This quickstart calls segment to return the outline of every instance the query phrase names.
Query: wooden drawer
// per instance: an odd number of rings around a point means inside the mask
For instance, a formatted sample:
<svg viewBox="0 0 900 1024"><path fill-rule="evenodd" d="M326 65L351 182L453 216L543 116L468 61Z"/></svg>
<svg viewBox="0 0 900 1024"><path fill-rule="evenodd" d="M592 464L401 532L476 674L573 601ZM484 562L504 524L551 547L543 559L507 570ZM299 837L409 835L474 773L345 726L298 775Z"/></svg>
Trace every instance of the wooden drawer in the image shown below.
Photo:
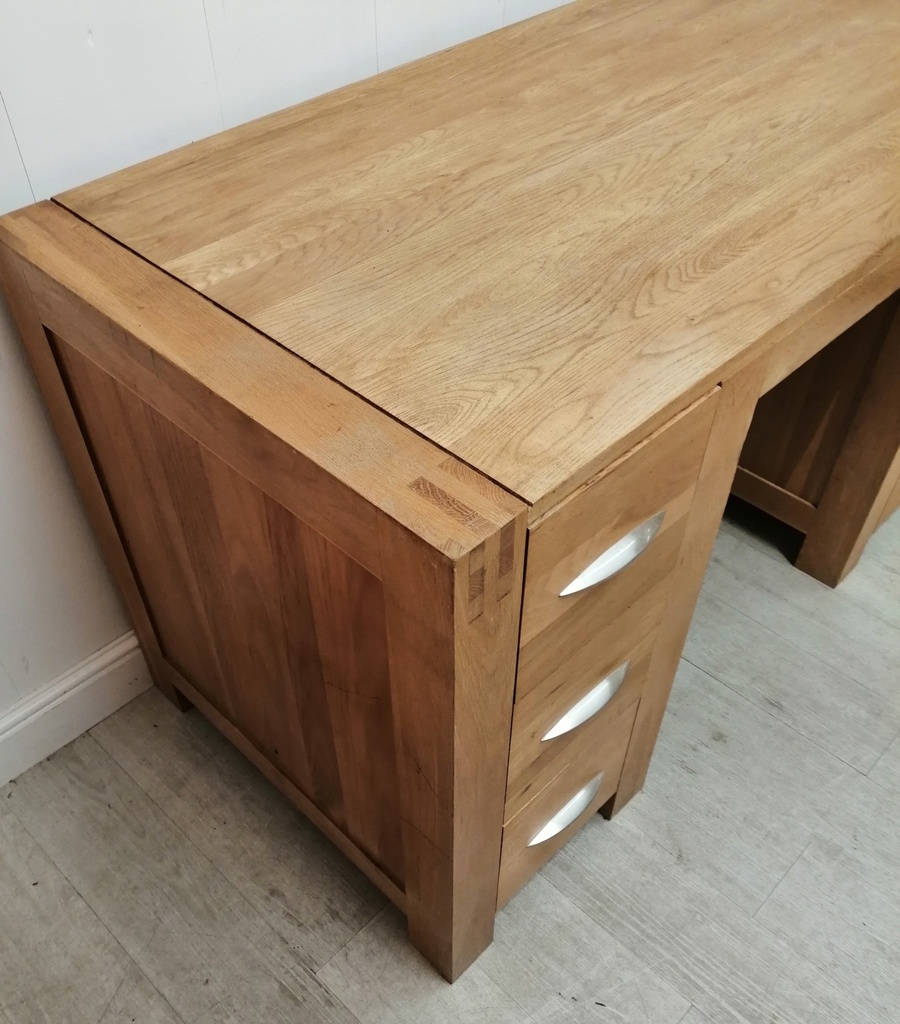
<svg viewBox="0 0 900 1024"><path fill-rule="evenodd" d="M517 675L516 703L533 700L533 693L550 694L561 678L591 673L602 668L605 648L617 633L610 626L629 611L628 625L620 639L630 644L632 639L653 631L660 620L683 540L685 517L674 512L672 526L655 539L638 564L605 585L595 587L580 600L574 602L565 615L554 618L542 631L520 647Z"/></svg>
<svg viewBox="0 0 900 1024"><path fill-rule="evenodd" d="M578 829L586 820L615 794L638 704L634 702L608 717L604 716L601 727L581 731L578 742L570 746L566 761L526 805L504 824L497 906L502 907L518 890ZM545 829L553 834L541 839L540 833Z"/></svg>
<svg viewBox="0 0 900 1024"><path fill-rule="evenodd" d="M604 606L617 612L625 605L624 591L633 598L641 588L641 579L659 567L656 558L669 531L682 529L711 426L717 392L711 392L689 407L539 521L530 531L520 641L523 647L558 618L570 614L584 602L596 602L601 592ZM563 596L563 592L594 567L602 579Z"/></svg>
<svg viewBox="0 0 900 1024"><path fill-rule="evenodd" d="M578 742L582 733L617 715L619 710L639 698L648 669L657 626L662 616L668 584L664 580L643 600L633 605L605 628L591 632L579 647L567 654L557 653L554 647L542 648L540 636L531 646L538 649L528 660L527 671L540 679L514 706L507 795L507 817L514 815L547 779L548 768L554 774L569 755L569 748ZM544 740L548 732L556 733Z"/></svg>

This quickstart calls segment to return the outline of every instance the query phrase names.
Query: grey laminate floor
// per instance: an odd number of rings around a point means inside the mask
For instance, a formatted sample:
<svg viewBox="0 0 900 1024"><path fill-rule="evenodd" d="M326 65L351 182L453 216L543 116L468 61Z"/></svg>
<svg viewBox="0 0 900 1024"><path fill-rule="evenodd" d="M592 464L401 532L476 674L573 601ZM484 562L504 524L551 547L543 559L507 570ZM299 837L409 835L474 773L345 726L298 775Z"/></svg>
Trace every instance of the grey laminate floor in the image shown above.
<svg viewBox="0 0 900 1024"><path fill-rule="evenodd" d="M646 790L612 823L596 818L538 875L499 917L494 944L453 988L442 982L406 943L402 919L366 881L193 712L182 716L152 691L0 791L0 1020L7 1024L283 1022L436 1022L610 1022L634 1024L856 1024L900 1021L900 514L876 535L856 572L835 593L793 570L775 548L734 521L724 522Z"/></svg>

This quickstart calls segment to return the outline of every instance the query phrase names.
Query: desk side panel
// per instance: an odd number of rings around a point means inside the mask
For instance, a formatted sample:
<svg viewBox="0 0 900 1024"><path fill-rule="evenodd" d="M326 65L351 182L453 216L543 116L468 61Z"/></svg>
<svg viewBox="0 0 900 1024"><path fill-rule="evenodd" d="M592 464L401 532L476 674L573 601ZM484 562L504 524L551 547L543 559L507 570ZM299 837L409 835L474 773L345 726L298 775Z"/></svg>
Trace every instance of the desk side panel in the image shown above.
<svg viewBox="0 0 900 1024"><path fill-rule="evenodd" d="M409 917L412 939L447 978L459 975L492 939L525 544L525 507L502 490L66 212L44 205L0 222L0 269L29 354L110 564L136 621L157 680L172 697L185 692Z"/></svg>

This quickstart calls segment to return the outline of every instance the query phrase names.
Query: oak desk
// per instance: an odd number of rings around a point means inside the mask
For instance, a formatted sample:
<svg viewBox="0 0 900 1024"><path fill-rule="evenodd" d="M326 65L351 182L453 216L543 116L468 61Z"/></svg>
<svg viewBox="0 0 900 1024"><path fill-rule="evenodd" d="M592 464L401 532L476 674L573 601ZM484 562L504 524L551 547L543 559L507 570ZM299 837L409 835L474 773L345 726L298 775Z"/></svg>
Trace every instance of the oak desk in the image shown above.
<svg viewBox="0 0 900 1024"><path fill-rule="evenodd" d="M611 815L641 789L703 573L757 400L892 294L900 278L900 8L893 0L805 3L783 0L613 0L572 6L235 129L0 220L0 270L39 383L159 687L207 714L407 915L412 941L451 980L490 943L496 909L598 808ZM874 345L820 513L832 526L807 566L840 577L884 512L900 472L900 329L893 311Z"/></svg>

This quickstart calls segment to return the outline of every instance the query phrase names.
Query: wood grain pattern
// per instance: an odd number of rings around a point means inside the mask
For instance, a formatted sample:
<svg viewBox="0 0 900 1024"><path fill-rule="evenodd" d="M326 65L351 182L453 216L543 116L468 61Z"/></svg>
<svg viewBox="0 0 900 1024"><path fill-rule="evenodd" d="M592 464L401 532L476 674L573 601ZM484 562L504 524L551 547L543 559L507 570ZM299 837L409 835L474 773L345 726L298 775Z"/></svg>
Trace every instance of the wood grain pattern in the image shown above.
<svg viewBox="0 0 900 1024"><path fill-rule="evenodd" d="M767 556L763 561L754 555L766 541L734 522L723 521L704 583L704 593L789 642L780 652L805 668L810 683L793 687L793 698L784 704L784 712L766 702L759 690L752 700L796 729L803 716L802 705L822 701L823 722L828 705L844 708L832 731L842 742L852 731L868 745L874 733L883 731L898 710L896 678L897 636L900 625L900 575L896 574L900 516L880 530L870 545L871 555L829 600L820 585L805 574L794 571L770 542L763 550ZM766 656L760 656L761 671L750 673L769 686ZM761 641L754 637L755 625L743 625L748 649ZM818 681L815 672L824 662L826 675ZM789 692L791 682L787 679L783 691ZM828 743L829 749L838 750L838 744ZM759 546L748 552L754 539ZM706 610L717 610L714 602Z"/></svg>
<svg viewBox="0 0 900 1024"><path fill-rule="evenodd" d="M456 577L416 550L421 541L385 522L382 542L404 585L386 584L388 630L395 621L410 641L391 653L394 718L398 739L408 918L413 942L453 981L491 941L500 861L500 845L507 772L525 542L525 515L515 519L512 557L502 557L501 534L496 534L460 564ZM474 561L485 586L474 607L469 586ZM450 666L457 665L454 684Z"/></svg>
<svg viewBox="0 0 900 1024"><path fill-rule="evenodd" d="M521 886L565 844L592 815L612 798L616 791L636 711L636 704L620 707L611 716L597 721L583 731L558 762L545 766L533 779L534 787L511 805L503 831L503 847L497 905L503 907ZM555 836L534 846L528 845L536 834L573 796L601 772L603 776L598 790L584 811L567 827Z"/></svg>
<svg viewBox="0 0 900 1024"><path fill-rule="evenodd" d="M893 491L888 497L883 513L882 522L886 521L892 514L900 508L900 479L898 479Z"/></svg>
<svg viewBox="0 0 900 1024"><path fill-rule="evenodd" d="M305 965L316 971L382 909L386 900L353 865L343 851L335 850L327 837L272 786L262 774L200 713L177 714L153 689L124 707L121 717L106 719L91 730L91 736L166 814L170 820L256 910Z"/></svg>
<svg viewBox="0 0 900 1024"><path fill-rule="evenodd" d="M64 752L0 792L0 825L12 806L45 850L64 859L91 911L122 924L126 942L150 916L139 896L148 887L135 862L185 848L177 931L157 888L152 906L163 923L143 962L150 966L186 933L202 943L203 957L167 957L158 972L168 995L202 1020L203 981L210 976L211 1002L229 994L221 975L234 970L229 942L242 942L239 980L254 995L266 991L267 970L240 929L250 904L305 964L312 930L324 923L330 940L316 950L343 945L316 977L364 1024L597 1021L605 1017L619 1024L680 1024L690 1000L704 1008L684 1019L691 1024L770 1024L772 1016L799 1024L895 1024L899 975L895 910L900 852L900 741L864 777L837 756L713 677L682 662L644 793L610 826L596 817L498 914L493 945L454 986L445 985L408 943L404 917L389 907L345 945L378 905L359 896L367 888L337 854L195 715L183 716L148 692L91 732L110 755L94 778L110 780L121 766L136 784L120 802L101 792L96 816L62 779L85 774ZM747 650L761 646L757 622L827 665L875 685L896 705L896 652L900 639L900 517L875 534L858 568L834 591L790 567L776 547L736 519L721 528L703 590L741 612ZM66 962L102 964L109 934L72 915L51 914L45 919L58 956L23 959L16 980L26 1001L3 1007L11 1023L80 1020L75 997L107 986L110 976L79 974L80 986L45 990L42 973ZM223 875L246 899L228 900L211 942L207 903L190 901L193 888L208 892ZM0 906L0 941L16 946L33 931L17 899ZM151 1006L130 1001L125 985L102 1024L136 1021L159 1024ZM39 902L47 877L25 872L23 903ZM208 1014L215 1021L258 1015L259 1006L225 1006ZM853 855L828 865L815 856L824 839ZM122 837L147 835L148 824L163 828L164 843L139 846ZM850 700L829 703L836 738ZM197 847L218 871L208 876L193 852ZM794 875L784 878L815 836L815 844ZM86 886L82 864L107 883ZM92 1023L99 1016L89 995L82 1003ZM811 659L802 691L817 686ZM337 878L352 886L335 893Z"/></svg>
<svg viewBox="0 0 900 1024"><path fill-rule="evenodd" d="M382 583L145 405L58 338L56 348L118 522L123 533L166 659L255 746L395 881L402 884L403 868Z"/></svg>
<svg viewBox="0 0 900 1024"><path fill-rule="evenodd" d="M857 411L867 381L900 297L893 296L873 310L774 388L760 398L740 459L741 468L816 507L820 503L852 420Z"/></svg>
<svg viewBox="0 0 900 1024"><path fill-rule="evenodd" d="M354 1024L352 1016L326 989L283 940L166 815L89 735L84 735L26 775L13 787L10 802L15 814L90 907L98 921L146 975L175 1014L186 1022L253 1019L258 1015L275 1024L290 1024L298 1019L314 1024Z"/></svg>
<svg viewBox="0 0 900 1024"><path fill-rule="evenodd" d="M797 567L831 586L836 586L857 563L864 547L884 516L900 483L900 306L894 306L889 327L868 378L856 412L822 498L816 521L807 536L796 563Z"/></svg>
<svg viewBox="0 0 900 1024"><path fill-rule="evenodd" d="M390 906L344 947L343 943L374 911L355 872L195 715L183 716L148 692L91 732L109 754L96 778L120 777L117 764L137 783L120 802L102 792L96 817L61 779L85 773L64 752L0 792L0 824L13 806L46 851L64 858L92 912L124 924L125 941L150 917L138 896L148 887L135 862L185 848L186 899L178 899L178 930L154 888L161 930L142 963L150 966L186 933L202 943L203 955L164 959L158 976L175 1001L203 996L209 976L213 1001L229 994L221 975L234 970L229 941L247 942L240 928L249 902L305 964L311 927L329 929L322 956L333 942L343 947L316 977L365 1024L458 1024L462 1020L543 1024L608 1018L622 1024L680 1024L690 998L705 1009L685 1021L735 1024L779 1020L836 1024L894 1024L898 978L894 907L900 849L900 744L895 742L867 777L729 687L682 661L644 794L610 827L596 817L498 914L493 945L453 987L442 982L407 941L405 920ZM776 548L735 519L721 528L703 590L740 610L748 649L760 646L758 622L824 663L877 685L896 704L896 656L900 627L899 575L900 517L875 534L856 571L835 591L792 569ZM24 958L16 981L25 1001L3 1007L12 1024L80 1019L76 997L107 986L111 976L78 974L79 987L44 988L43 973L67 962L102 964L109 933L73 915L45 917L56 957ZM37 901L48 878L25 871L23 901L2 904L0 937L15 947L34 932L20 907ZM209 892L223 875L246 899L229 901L215 924L228 941L211 943L207 904L189 901L193 887ZM159 1019L125 984L102 1024ZM779 885L815 836L814 854L826 840L853 855L823 872L809 857ZM266 990L267 965L245 946L238 980L256 994ZM149 822L164 829L164 843L139 847L122 837L146 835ZM259 1009L224 1005L209 1014L216 1022ZM835 737L849 702L830 701ZM97 819L118 828L111 842L98 841ZM211 860L218 873L204 875L192 848ZM89 994L81 1003L91 1023L100 1016ZM86 884L82 866L97 872L108 884ZM202 1008L190 1001L186 1020L202 1019ZM346 880L352 891L334 891L336 879ZM7 831L3 854L16 854ZM812 672L801 690L817 686ZM202 963L199 980L189 968Z"/></svg>
<svg viewBox="0 0 900 1024"><path fill-rule="evenodd" d="M202 714L279 790L386 896L401 910L405 910L406 902L405 892L325 814L269 759L267 751L259 749L247 738L242 730L219 712L193 684L168 664L164 662L170 684L187 697Z"/></svg>
<svg viewBox="0 0 900 1024"><path fill-rule="evenodd" d="M853 774L853 769L818 744L796 734L787 722L779 720L683 658L680 664L667 714L644 791L615 822L640 833L666 851L749 916L759 909L800 855L809 839L809 815L799 812L815 801L825 803L834 786ZM696 623L703 623L704 608L698 608ZM752 564L767 558L756 552ZM784 574L795 570L783 563ZM820 600L827 594L819 587Z"/></svg>
<svg viewBox="0 0 900 1024"><path fill-rule="evenodd" d="M891 0L820 4L813 32L806 9L780 0L719 4L697 0L597 1L548 14L68 193L60 201L533 504L535 517L701 394L830 307L837 329L808 335L808 356L895 289L900 262L898 86L895 76L870 73L894 63L900 24Z"/></svg>
<svg viewBox="0 0 900 1024"><path fill-rule="evenodd" d="M617 705L630 702L639 697L647 671L652 640L664 609L667 585L656 587L654 594L637 602L604 628L594 629L582 645L571 649L552 646L542 652L530 650L528 668L539 681L528 693L520 695L517 682L517 698L513 713L507 800L515 792L520 775L531 765L545 757L553 757L552 748L566 744L579 730L542 744L542 737L559 719L603 678L626 662L630 663L627 675L613 697L600 714L611 714Z"/></svg>
<svg viewBox="0 0 900 1024"><path fill-rule="evenodd" d="M186 693L407 912L413 940L448 978L456 977L490 941L495 907L525 543L525 507L508 493L405 428L58 207L45 204L4 220L1 238L28 287L36 346L55 347L70 389L54 398L69 406L67 429L84 429L103 484L107 518L126 540L128 565L161 645L161 679Z"/></svg>
<svg viewBox="0 0 900 1024"><path fill-rule="evenodd" d="M607 800L615 790L622 761L614 762L619 751L624 758L641 688L635 686L626 690L621 701L613 701L608 711L597 716L567 736L552 742L542 755L521 768L515 776L510 775L505 811L505 819L507 824L519 814L547 786L563 772L580 772L586 764L598 765L593 774L602 769L606 772L604 783ZM647 667L639 661L637 667L641 674L641 682ZM639 658L646 655L647 651L638 651Z"/></svg>
<svg viewBox="0 0 900 1024"><path fill-rule="evenodd" d="M811 503L765 478L739 465L732 484L731 493L799 531L805 533L811 528L816 516L816 507Z"/></svg>
<svg viewBox="0 0 900 1024"><path fill-rule="evenodd" d="M483 477L474 485L470 475L448 471L447 455L279 347L51 203L41 203L0 219L0 243L22 256L21 270L42 322L214 453L224 454L235 469L362 564L372 569L371 538L378 513L388 514L449 557L457 557L481 543L489 526L501 529L523 504ZM450 505L411 485L424 477L455 499ZM298 488L315 496L315 500L297 501Z"/></svg>
<svg viewBox="0 0 900 1024"><path fill-rule="evenodd" d="M684 650L686 658L777 719L791 726L796 732L831 750L845 762L863 773L871 769L892 738L900 731L900 710L896 698L896 654L888 654L888 664L894 663L886 678L883 668L885 654L873 644L869 671L835 669L811 655L808 642L805 650L779 636L773 628L744 623L744 617L722 599L729 591L720 591L721 597L701 593L697 611L702 624L692 631ZM836 719L833 712L835 705L843 705L842 715Z"/></svg>
<svg viewBox="0 0 900 1024"><path fill-rule="evenodd" d="M320 972L319 976L363 1024L453 1024L476 1019L497 1024L520 1024L524 1021L547 1024L578 1017L582 1007L589 1011L602 1001L609 1009L607 1015L620 1024L679 1024L689 1002L643 967L640 958L610 937L606 930L557 893L550 884L537 876L499 916L497 934L491 950L453 987L435 984L404 940L401 923L390 907L365 929Z"/></svg>
<svg viewBox="0 0 900 1024"><path fill-rule="evenodd" d="M741 913L702 876L688 870L673 855L636 830L609 828L603 821L594 821L543 870L551 883L621 941L640 951L653 970L706 1013L711 1024L767 1024L774 1018L781 1024L805 1024L812 1019L826 1024L891 1024L892 1013L865 982L851 989L837 980L833 972L819 970L749 914Z"/></svg>
<svg viewBox="0 0 900 1024"><path fill-rule="evenodd" d="M615 814L642 788L710 554L735 472L740 451L745 439L767 367L762 360L723 384L716 406L709 443L705 452L679 562L672 581L667 611L655 647L649 676L644 688L616 796L610 811Z"/></svg>
<svg viewBox="0 0 900 1024"><path fill-rule="evenodd" d="M804 533L832 537L846 528L842 524L825 522L829 509L819 509L866 392L866 388L900 301L900 296L894 294L760 398L744 447L732 490L738 496ZM881 520L898 505L899 494L886 497ZM870 420L874 435L881 431L877 416ZM832 503L832 515L843 515ZM861 445L879 444L875 437Z"/></svg>
<svg viewBox="0 0 900 1024"><path fill-rule="evenodd" d="M166 675L159 643L117 526L111 514L90 453L85 443L27 282L23 262L11 251L0 243L0 277L24 345L31 366L98 542L125 604L155 683L178 707L186 707L186 700L175 691Z"/></svg>
<svg viewBox="0 0 900 1024"><path fill-rule="evenodd" d="M155 988L20 821L5 808L0 813L0 990L2 994L0 1020L11 1023L65 1019L73 1024L109 1024L138 1017L149 1024L183 1024L182 1020Z"/></svg>
<svg viewBox="0 0 900 1024"><path fill-rule="evenodd" d="M783 1L594 0L225 134L0 220L0 254L32 357L122 587L142 628L161 686L186 695L406 912L413 942L452 981L491 941L495 910L599 805L616 812L642 785L725 498L757 397L896 289L900 266L900 94L895 78L871 70L892 64L900 38L900 12L887 0L865 0L861 9L826 0L816 15ZM900 331L896 319L877 355L866 344L887 303L832 349L770 394L763 418L787 395L791 440L780 448L751 437L747 450L785 494L829 512L810 526L805 559L828 577L844 574L900 488ZM544 751L538 746L540 726L616 655L635 657L636 671L607 712ZM664 527L643 556L614 580L563 602L559 591L602 550L665 507ZM548 845L527 851L528 834L602 766L604 785L579 820ZM836 402L822 401L822 371L852 370Z"/></svg>
<svg viewBox="0 0 900 1024"><path fill-rule="evenodd" d="M667 532L680 533L687 512L712 421L717 391L692 405L531 527L522 616L521 643L523 647L558 618L578 616L581 603L595 604L601 591L610 592L632 586L629 576L640 575L653 576L655 561L663 556ZM560 592L600 554L631 531L660 512L666 513L658 533L643 552L615 577L575 594L561 597ZM610 604L616 615L625 602L610 596Z"/></svg>
<svg viewBox="0 0 900 1024"><path fill-rule="evenodd" d="M832 970L846 989L869 986L875 1000L885 1007L896 1006L900 995L900 976L894 954L896 937L900 931L900 914L895 896L898 877L890 851L868 847L859 851L855 844L816 835L757 915L759 922L783 939L789 937L795 948L822 971Z"/></svg>

